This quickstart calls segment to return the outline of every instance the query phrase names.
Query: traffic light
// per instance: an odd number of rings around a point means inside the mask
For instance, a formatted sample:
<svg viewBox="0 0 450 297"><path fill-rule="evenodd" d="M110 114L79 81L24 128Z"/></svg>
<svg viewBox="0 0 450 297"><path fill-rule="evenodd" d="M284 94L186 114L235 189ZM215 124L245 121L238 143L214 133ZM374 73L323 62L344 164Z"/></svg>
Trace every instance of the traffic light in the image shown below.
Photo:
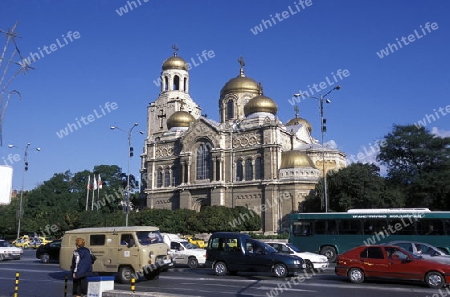
<svg viewBox="0 0 450 297"><path fill-rule="evenodd" d="M25 162L25 171L29 170L28 169L28 162Z"/></svg>
<svg viewBox="0 0 450 297"><path fill-rule="evenodd" d="M324 117L322 120L322 132L324 132L325 134L326 130L326 120Z"/></svg>
<svg viewBox="0 0 450 297"><path fill-rule="evenodd" d="M130 151L129 154L130 152L130 156L131 158L134 154L134 150L133 147L130 147Z"/></svg>

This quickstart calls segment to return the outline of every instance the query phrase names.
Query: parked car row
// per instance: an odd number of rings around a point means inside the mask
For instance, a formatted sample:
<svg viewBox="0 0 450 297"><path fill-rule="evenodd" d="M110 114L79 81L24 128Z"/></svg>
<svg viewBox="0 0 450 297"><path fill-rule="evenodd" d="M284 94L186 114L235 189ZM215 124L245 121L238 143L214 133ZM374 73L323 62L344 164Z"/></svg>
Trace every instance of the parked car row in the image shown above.
<svg viewBox="0 0 450 297"><path fill-rule="evenodd" d="M37 249L40 245L45 244L51 242L52 239L47 237L38 237L40 236L32 237L27 236L29 235L25 235L13 241L12 244L17 247L18 247L25 249L32 248Z"/></svg>

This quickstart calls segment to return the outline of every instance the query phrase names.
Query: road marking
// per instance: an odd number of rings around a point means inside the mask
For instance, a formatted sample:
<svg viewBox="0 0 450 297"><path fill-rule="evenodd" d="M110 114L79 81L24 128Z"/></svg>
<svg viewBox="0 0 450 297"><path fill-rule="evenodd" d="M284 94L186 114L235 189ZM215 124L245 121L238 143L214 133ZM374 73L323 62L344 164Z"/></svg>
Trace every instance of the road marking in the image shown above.
<svg viewBox="0 0 450 297"><path fill-rule="evenodd" d="M316 293L318 291L310 290L299 289L287 288L279 288L278 286L276 287L270 287L262 286L260 287L256 287L252 289L267 290L271 290L269 291L275 290L283 292L286 291L290 291L307 292L312 292Z"/></svg>
<svg viewBox="0 0 450 297"><path fill-rule="evenodd" d="M421 288L420 282L416 283L405 283L403 284L411 287L398 288L394 287L383 287L383 283L375 283L373 284L366 282L362 284L357 284L345 283L345 280L342 280L342 283L327 283L322 279L316 278L317 283L313 283L309 281L300 283L294 286L300 286L304 288L311 287L325 287L332 288L355 289L365 289L369 288L374 290L383 291L403 292L420 293L430 293L430 289L426 288ZM272 284L275 286L279 284L285 284L285 281L285 280L268 280L266 279L252 280L224 278L196 278L196 280L199 280L212 282L216 282L216 284L211 283L207 285L219 285L218 282L247 283L258 283L266 285L270 285ZM188 281L192 281L192 278L181 277L173 276L162 276L161 274L160 278L169 279L176 279ZM286 281L290 281L288 277ZM339 279L334 280L339 282ZM386 283L389 284L395 284L393 283ZM274 289L274 287L270 289Z"/></svg>

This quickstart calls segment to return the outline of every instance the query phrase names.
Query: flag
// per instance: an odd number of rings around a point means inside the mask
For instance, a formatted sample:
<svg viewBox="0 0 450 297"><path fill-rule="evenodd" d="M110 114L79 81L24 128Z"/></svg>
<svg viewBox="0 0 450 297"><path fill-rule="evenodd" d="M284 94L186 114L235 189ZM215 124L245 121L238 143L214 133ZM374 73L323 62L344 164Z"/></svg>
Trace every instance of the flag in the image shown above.
<svg viewBox="0 0 450 297"><path fill-rule="evenodd" d="M90 181L90 175L88 178L87 187L88 192L91 188Z"/></svg>
<svg viewBox="0 0 450 297"><path fill-rule="evenodd" d="M97 190L98 184L97 186L97 182L95 178L95 174L94 173L93 187L94 190Z"/></svg>
<svg viewBox="0 0 450 297"><path fill-rule="evenodd" d="M98 188L101 189L102 189L102 183L101 176L99 173L98 178Z"/></svg>

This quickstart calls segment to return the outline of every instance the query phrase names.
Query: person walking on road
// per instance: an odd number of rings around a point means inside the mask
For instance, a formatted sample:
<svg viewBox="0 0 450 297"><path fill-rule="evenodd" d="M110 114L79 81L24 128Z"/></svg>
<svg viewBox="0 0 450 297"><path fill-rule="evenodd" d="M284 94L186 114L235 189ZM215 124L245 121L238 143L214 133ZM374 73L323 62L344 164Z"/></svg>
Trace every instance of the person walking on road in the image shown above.
<svg viewBox="0 0 450 297"><path fill-rule="evenodd" d="M82 238L76 238L76 249L73 253L71 269L73 280L73 289L72 289L74 297L83 297L87 295L88 284L86 278L92 274L92 262L91 253L89 249L85 247L85 240Z"/></svg>

